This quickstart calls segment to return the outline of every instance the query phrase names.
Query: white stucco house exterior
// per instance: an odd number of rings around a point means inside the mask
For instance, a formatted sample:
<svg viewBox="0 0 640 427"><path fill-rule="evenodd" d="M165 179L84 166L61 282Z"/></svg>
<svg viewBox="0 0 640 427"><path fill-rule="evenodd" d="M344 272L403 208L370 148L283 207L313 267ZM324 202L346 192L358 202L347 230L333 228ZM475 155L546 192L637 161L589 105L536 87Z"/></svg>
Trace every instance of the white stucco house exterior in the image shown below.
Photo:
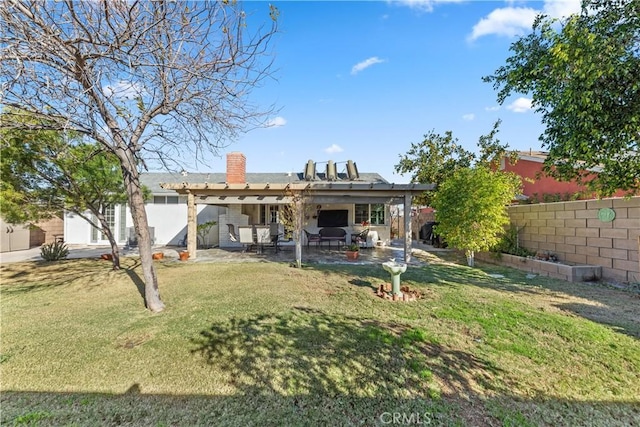
<svg viewBox="0 0 640 427"><path fill-rule="evenodd" d="M309 160L303 173L246 173L246 157L241 153L235 152L227 154L227 170L223 173L146 173L140 176L142 183L150 189L152 196L146 206L149 224L155 245L176 245L183 246L187 245L189 208L195 209L195 225L210 221L217 221L202 244L224 248L242 246L230 236L230 229L250 225L268 225L280 221L280 212L288 202L285 196L287 189L301 189L309 194L302 227L312 234L324 227L341 227L348 233L360 232L365 221L370 231L369 244L389 244L391 223L390 205L411 203L411 196L431 188L427 185L390 183L377 173L359 173L354 162L345 163L345 172L339 171L334 162L328 162L325 172L317 172L315 163ZM64 239L69 244L103 245L109 244L98 231L77 215L66 213L64 219L65 224ZM108 216L119 244L126 245L136 241L129 208L125 205L116 205L108 208Z"/></svg>
<svg viewBox="0 0 640 427"><path fill-rule="evenodd" d="M146 204L146 208L149 224L152 230L155 245L177 245L184 244L187 222L187 206L186 197L177 195L175 191L162 189L159 185L160 182L181 182L184 178L182 174L160 173L148 173L141 176L141 182L151 190L152 196ZM64 216L64 241L70 244L97 245L108 245L109 243L98 230L88 224L85 220L71 212L66 212ZM135 237L133 230L133 223L128 205L116 205L107 208L107 215L119 244L126 246ZM215 206L199 205L197 209L199 223L219 220L219 212L225 210ZM199 177L206 178L208 174L193 174ZM216 227L209 232L212 239ZM216 245L216 241L212 240L209 244Z"/></svg>

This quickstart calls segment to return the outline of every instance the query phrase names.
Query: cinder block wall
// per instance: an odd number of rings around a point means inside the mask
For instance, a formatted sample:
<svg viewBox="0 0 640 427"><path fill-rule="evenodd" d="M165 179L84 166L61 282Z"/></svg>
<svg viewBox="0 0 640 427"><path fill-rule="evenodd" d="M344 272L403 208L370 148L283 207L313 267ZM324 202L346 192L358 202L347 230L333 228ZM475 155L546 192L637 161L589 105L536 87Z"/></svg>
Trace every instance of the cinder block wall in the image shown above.
<svg viewBox="0 0 640 427"><path fill-rule="evenodd" d="M527 249L549 251L555 254L559 260L577 264L602 265L603 279L627 282L640 282L640 272L638 248L640 236L640 196L628 199L618 198L512 206L508 209L512 224L522 228L519 234L520 244ZM612 208L615 213L615 219L610 222L599 221L598 213L601 208Z"/></svg>

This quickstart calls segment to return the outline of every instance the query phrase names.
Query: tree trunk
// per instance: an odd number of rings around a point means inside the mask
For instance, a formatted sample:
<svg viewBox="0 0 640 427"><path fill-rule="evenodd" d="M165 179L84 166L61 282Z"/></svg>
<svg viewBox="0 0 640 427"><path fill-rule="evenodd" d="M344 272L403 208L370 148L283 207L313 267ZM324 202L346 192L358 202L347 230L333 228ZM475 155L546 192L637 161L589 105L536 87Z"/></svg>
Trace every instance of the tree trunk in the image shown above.
<svg viewBox="0 0 640 427"><path fill-rule="evenodd" d="M119 249L111 228L105 218L102 212L94 213L101 224L101 230L106 237L109 241L111 247L112 257L113 270L119 270L120 268Z"/></svg>
<svg viewBox="0 0 640 427"><path fill-rule="evenodd" d="M295 218L294 238L295 240L296 268L302 268L302 232L303 226L304 204L302 200L296 201Z"/></svg>
<svg viewBox="0 0 640 427"><path fill-rule="evenodd" d="M144 201L144 197L140 186L139 175L135 167L129 170L123 167L123 178L129 201L134 227L138 241L138 245L145 286L145 299L146 307L153 312L161 312L165 307L164 303L161 301L155 269L152 257L152 245ZM129 164L136 164L131 158Z"/></svg>
<svg viewBox="0 0 640 427"><path fill-rule="evenodd" d="M467 263L469 267L474 267L474 251L470 250L465 251L465 252L467 259Z"/></svg>

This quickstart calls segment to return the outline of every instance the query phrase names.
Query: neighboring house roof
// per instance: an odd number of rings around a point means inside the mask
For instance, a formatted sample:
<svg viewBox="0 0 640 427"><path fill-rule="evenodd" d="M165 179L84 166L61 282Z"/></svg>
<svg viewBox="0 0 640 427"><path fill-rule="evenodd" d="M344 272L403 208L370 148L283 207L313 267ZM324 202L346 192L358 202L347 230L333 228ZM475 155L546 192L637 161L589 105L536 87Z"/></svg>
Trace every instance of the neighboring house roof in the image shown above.
<svg viewBox="0 0 640 427"><path fill-rule="evenodd" d="M175 190L162 188L160 184L204 183L217 184L224 184L226 180L226 173L187 173L186 175L179 173L157 173L153 172L141 174L140 179L141 183L147 187L154 194L159 195L163 194L172 195L176 194ZM316 182L327 182L323 173L317 173L318 179L314 181L305 181L302 173L246 173L246 182L249 184L290 184ZM335 183L346 182L372 184L386 184L390 183L377 173L360 173L358 179L354 181L348 179L347 174L338 173Z"/></svg>
<svg viewBox="0 0 640 427"><path fill-rule="evenodd" d="M530 150L526 151L521 151L517 152L519 159L524 160L532 161L540 163L544 162L548 156L548 152L544 151L537 151Z"/></svg>
<svg viewBox="0 0 640 427"><path fill-rule="evenodd" d="M519 160L529 161L537 163L544 163L548 156L550 152L542 151L535 151L529 150L527 151L521 151L517 152ZM588 171L597 173L602 172L602 168L599 166L594 166L586 169Z"/></svg>

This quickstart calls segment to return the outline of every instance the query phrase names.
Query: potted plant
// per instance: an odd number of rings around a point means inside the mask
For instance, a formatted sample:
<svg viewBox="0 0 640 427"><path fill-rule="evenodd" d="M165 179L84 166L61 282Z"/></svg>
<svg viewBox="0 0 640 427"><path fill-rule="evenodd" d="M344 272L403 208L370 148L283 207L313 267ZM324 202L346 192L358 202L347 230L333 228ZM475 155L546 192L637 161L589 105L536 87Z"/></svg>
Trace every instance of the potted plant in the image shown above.
<svg viewBox="0 0 640 427"><path fill-rule="evenodd" d="M183 251L179 252L179 257L180 261L187 261L189 258L189 252L187 251Z"/></svg>
<svg viewBox="0 0 640 427"><path fill-rule="evenodd" d="M355 243L352 243L347 247L346 252L347 259L349 259L354 260L358 258L359 250L359 245Z"/></svg>

